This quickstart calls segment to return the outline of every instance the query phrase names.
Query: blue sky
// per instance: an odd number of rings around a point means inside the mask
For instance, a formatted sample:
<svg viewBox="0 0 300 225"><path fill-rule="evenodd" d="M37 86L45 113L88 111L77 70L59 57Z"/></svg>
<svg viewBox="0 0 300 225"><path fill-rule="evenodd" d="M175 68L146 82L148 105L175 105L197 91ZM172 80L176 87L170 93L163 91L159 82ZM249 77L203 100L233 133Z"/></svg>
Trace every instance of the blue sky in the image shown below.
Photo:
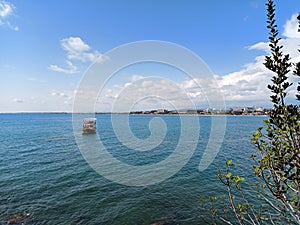
<svg viewBox="0 0 300 225"><path fill-rule="evenodd" d="M268 105L267 98L268 92L263 90L263 86L267 80L267 72L258 66L262 59L258 57L266 54L267 31L265 27L266 8L262 0L230 0L224 1L214 0L206 1L160 0L145 1L138 0L86 1L57 0L49 1L0 1L0 32L1 38L0 47L1 51L0 58L0 112L29 111L71 111L75 91L84 73L95 59L111 49L123 44L143 40L159 40L173 42L189 49L201 57L213 72L218 80L228 106L253 104L260 105ZM295 22L293 18L300 9L299 0L278 1L276 17L279 28L280 34L288 47L286 51L297 57L295 50L299 44L299 35L293 32ZM128 70L125 77L115 80L115 84L109 84L106 91L116 97L120 89L138 77L151 76L151 69L146 66L142 69L138 67L135 71ZM184 82L188 82L185 78L174 80L179 86L184 87ZM106 111L110 108L103 108L98 103L99 111ZM165 73L166 78L171 79L171 73ZM260 81L261 87L257 88L258 84L252 81ZM197 106L201 108L201 102L195 101ZM147 105L154 108L163 105Z"/></svg>

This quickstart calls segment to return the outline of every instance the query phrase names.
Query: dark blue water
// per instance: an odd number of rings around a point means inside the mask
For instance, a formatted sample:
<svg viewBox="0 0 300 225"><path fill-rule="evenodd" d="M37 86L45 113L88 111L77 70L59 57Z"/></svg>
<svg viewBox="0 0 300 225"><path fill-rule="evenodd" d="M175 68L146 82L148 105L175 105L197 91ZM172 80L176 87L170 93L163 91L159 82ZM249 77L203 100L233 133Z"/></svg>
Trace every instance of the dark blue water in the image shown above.
<svg viewBox="0 0 300 225"><path fill-rule="evenodd" d="M262 125L263 117L227 117L227 125L225 138L219 153L212 164L203 172L198 172L198 167L209 137L211 117L199 117L201 128L199 140L196 151L186 165L175 175L160 183L148 186L135 187L122 185L111 181L101 176L92 169L84 159L75 142L72 125L72 115L68 114L0 114L0 225L15 215L30 215L26 223L31 224L136 224L147 225L159 221L165 221L171 224L200 224L199 216L201 212L198 199L202 196L211 196L224 192L224 188L216 177L218 167L224 168L224 162L229 159L233 159L242 175L248 177L251 173L251 160L249 156L256 151L250 140L253 132ZM96 115L97 119L98 134L106 148L113 157L128 164L137 166L146 164L157 163L170 155L176 146L180 132L180 122L178 116L161 116L167 126L166 136L161 145L149 151L139 153L129 148L124 147L118 140L114 132L109 115ZM149 122L154 116L138 115L129 117L131 131L139 138L143 139L150 135ZM111 173L118 172L112 167Z"/></svg>

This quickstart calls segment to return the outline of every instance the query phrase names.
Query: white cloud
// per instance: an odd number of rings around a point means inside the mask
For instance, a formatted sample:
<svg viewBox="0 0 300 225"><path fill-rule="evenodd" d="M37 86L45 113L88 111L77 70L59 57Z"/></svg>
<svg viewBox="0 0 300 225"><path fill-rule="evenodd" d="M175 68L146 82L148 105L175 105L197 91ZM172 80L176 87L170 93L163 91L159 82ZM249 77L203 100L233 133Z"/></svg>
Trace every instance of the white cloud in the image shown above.
<svg viewBox="0 0 300 225"><path fill-rule="evenodd" d="M242 70L228 74L224 76L216 76L219 86L224 96L226 101L228 102L235 101L233 102L242 101L258 101L263 99L268 100L269 93L267 87L266 87L272 75L263 65L264 60L264 56L260 56L255 59L256 61L253 63L246 65Z"/></svg>
<svg viewBox="0 0 300 225"><path fill-rule="evenodd" d="M60 41L60 42L62 49L66 51L67 56L68 60L66 60L67 65L68 67L67 68L63 68L57 65L50 65L48 68L51 70L62 73L68 74L72 74L80 72L77 66L73 64L75 63L75 61L83 63L87 63L100 62L106 59L102 54L97 51L92 50L92 48L79 37L68 37L70 38L65 38Z"/></svg>
<svg viewBox="0 0 300 225"><path fill-rule="evenodd" d="M97 51L92 51L90 46L83 41L80 37L71 37L63 39L60 42L63 49L67 52L67 56L69 60L78 60L82 62L94 62L102 55Z"/></svg>
<svg viewBox="0 0 300 225"><path fill-rule="evenodd" d="M299 27L299 23L297 19L297 14L293 14L291 18L288 20L284 26L284 28L283 35L288 38L300 38L300 32L298 32Z"/></svg>
<svg viewBox="0 0 300 225"><path fill-rule="evenodd" d="M3 1L1 1L0 4L0 16L1 18L5 18L13 14L13 13L15 9L14 5L10 3Z"/></svg>
<svg viewBox="0 0 300 225"><path fill-rule="evenodd" d="M60 97L69 97L64 93L60 93Z"/></svg>
<svg viewBox="0 0 300 225"><path fill-rule="evenodd" d="M132 77L131 75L131 80L132 82L137 81L141 79L144 79L145 77L146 76L137 75L133 75Z"/></svg>
<svg viewBox="0 0 300 225"><path fill-rule="evenodd" d="M63 68L56 65L51 65L50 64L49 69L54 71L57 72L68 74L74 74L80 72L76 66L70 61L66 60L66 62L68 66L67 68Z"/></svg>
<svg viewBox="0 0 300 225"><path fill-rule="evenodd" d="M262 50L266 52L269 52L269 47L268 43L264 42L259 42L251 46L246 47L250 50Z"/></svg>
<svg viewBox="0 0 300 225"><path fill-rule="evenodd" d="M206 101L199 87L194 80L190 80L180 83L176 83L170 80L163 78L147 76L133 75L129 78L129 82L123 83L123 85L114 85L109 88L105 87L102 91L98 98L96 110L101 111L111 111L122 112L130 110L148 110L161 108L172 109L176 109L193 108L193 103L197 104L200 102L202 103Z"/></svg>
<svg viewBox="0 0 300 225"><path fill-rule="evenodd" d="M32 77L27 77L26 80L29 81L35 82L46 83L46 80L39 79Z"/></svg>
<svg viewBox="0 0 300 225"><path fill-rule="evenodd" d="M61 91L56 90L52 90L51 94L50 92L51 98L50 100L49 98L49 102L56 102L56 104L63 108L65 108L65 109L61 111L71 111L73 104L74 94L75 94L74 90L59 90ZM67 106L67 108L64 107Z"/></svg>
<svg viewBox="0 0 300 225"><path fill-rule="evenodd" d="M6 26L15 31L18 31L19 29L19 27L11 24L7 19L14 14L16 8L15 7L13 4L5 1L0 1L0 26Z"/></svg>
<svg viewBox="0 0 300 225"><path fill-rule="evenodd" d="M13 101L17 103L23 103L24 101L23 100L19 98L15 98Z"/></svg>
<svg viewBox="0 0 300 225"><path fill-rule="evenodd" d="M53 90L51 93L51 96L55 96L67 98L70 97L64 92L62 92Z"/></svg>
<svg viewBox="0 0 300 225"><path fill-rule="evenodd" d="M17 26L12 25L8 20L6 23L6 24L9 28L15 31L19 31L19 27Z"/></svg>
<svg viewBox="0 0 300 225"><path fill-rule="evenodd" d="M78 52L89 51L90 49L90 48L87 44L83 42L81 38L77 37L70 37L68 38L62 39L61 42L62 48L68 52L72 53L73 52Z"/></svg>

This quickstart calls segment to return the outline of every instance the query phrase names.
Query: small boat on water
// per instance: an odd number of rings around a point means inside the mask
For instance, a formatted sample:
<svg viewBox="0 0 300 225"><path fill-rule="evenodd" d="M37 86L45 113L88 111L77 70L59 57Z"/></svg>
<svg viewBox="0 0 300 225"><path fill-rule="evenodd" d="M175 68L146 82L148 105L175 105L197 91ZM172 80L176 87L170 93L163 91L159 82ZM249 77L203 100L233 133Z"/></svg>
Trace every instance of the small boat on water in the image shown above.
<svg viewBox="0 0 300 225"><path fill-rule="evenodd" d="M96 118L85 118L83 122L83 126L82 131L83 134L95 134L96 132Z"/></svg>

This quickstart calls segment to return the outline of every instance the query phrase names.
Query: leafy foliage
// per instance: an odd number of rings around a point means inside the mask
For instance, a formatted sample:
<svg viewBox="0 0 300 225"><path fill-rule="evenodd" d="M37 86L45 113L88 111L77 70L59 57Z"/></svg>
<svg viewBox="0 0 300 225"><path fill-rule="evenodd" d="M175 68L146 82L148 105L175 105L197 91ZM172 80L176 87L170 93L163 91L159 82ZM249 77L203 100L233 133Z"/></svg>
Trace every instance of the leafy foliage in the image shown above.
<svg viewBox="0 0 300 225"><path fill-rule="evenodd" d="M258 149L259 155L253 157L257 164L254 168L255 175L263 181L268 189L277 200L281 201L282 205L280 212L284 212L296 222L300 223L299 215L300 209L300 117L298 105L287 105L285 101L287 94L287 89L293 84L287 81L290 70L292 66L289 55L283 55L282 50L283 46L279 44L278 32L274 17L275 15L275 7L273 1L269 0L267 5L268 7L268 23L270 47L272 53L271 56L266 56L264 66L275 73L271 80L272 84L267 86L272 91L271 100L274 106L270 113L270 118L265 121L265 130L259 128L254 134L252 139L253 143ZM297 63L294 74L299 76L299 63ZM299 82L296 90L300 91ZM300 95L298 94L295 96L299 99Z"/></svg>
<svg viewBox="0 0 300 225"><path fill-rule="evenodd" d="M269 30L269 46L271 51L271 55L265 57L264 65L274 74L268 87L272 93L270 97L273 106L268 119L264 121L264 127L260 127L253 135L252 142L257 148L257 153L251 156L255 162L253 168L254 174L259 180L255 187L255 190L259 197L267 204L263 204L258 208L250 204L244 194L241 184L245 179L232 173L229 168L234 166L231 161L226 162L226 170L223 174L219 169L218 176L222 183L227 187L229 207L230 211L221 214L218 210L211 208L211 211L216 221L220 221L230 224L262 224L266 223L295 224L300 224L300 106L286 103L286 97L288 94L288 89L293 85L287 80L294 66L293 75L300 77L300 62L292 65L289 54L283 54L282 48L275 19L275 6L273 0L268 0L267 7L267 27ZM300 101L300 82L298 82L296 99ZM239 194L239 202L235 200L233 189ZM300 12L298 17L300 33ZM227 216L230 212L235 218Z"/></svg>
<svg viewBox="0 0 300 225"><path fill-rule="evenodd" d="M296 62L294 73L294 75L299 76L300 76L300 62L298 62L297 64ZM298 82L297 92L298 92L296 95L297 100L300 100L300 82ZM300 11L297 18L299 22L298 28L298 32L300 32ZM300 53L300 50L299 51Z"/></svg>

